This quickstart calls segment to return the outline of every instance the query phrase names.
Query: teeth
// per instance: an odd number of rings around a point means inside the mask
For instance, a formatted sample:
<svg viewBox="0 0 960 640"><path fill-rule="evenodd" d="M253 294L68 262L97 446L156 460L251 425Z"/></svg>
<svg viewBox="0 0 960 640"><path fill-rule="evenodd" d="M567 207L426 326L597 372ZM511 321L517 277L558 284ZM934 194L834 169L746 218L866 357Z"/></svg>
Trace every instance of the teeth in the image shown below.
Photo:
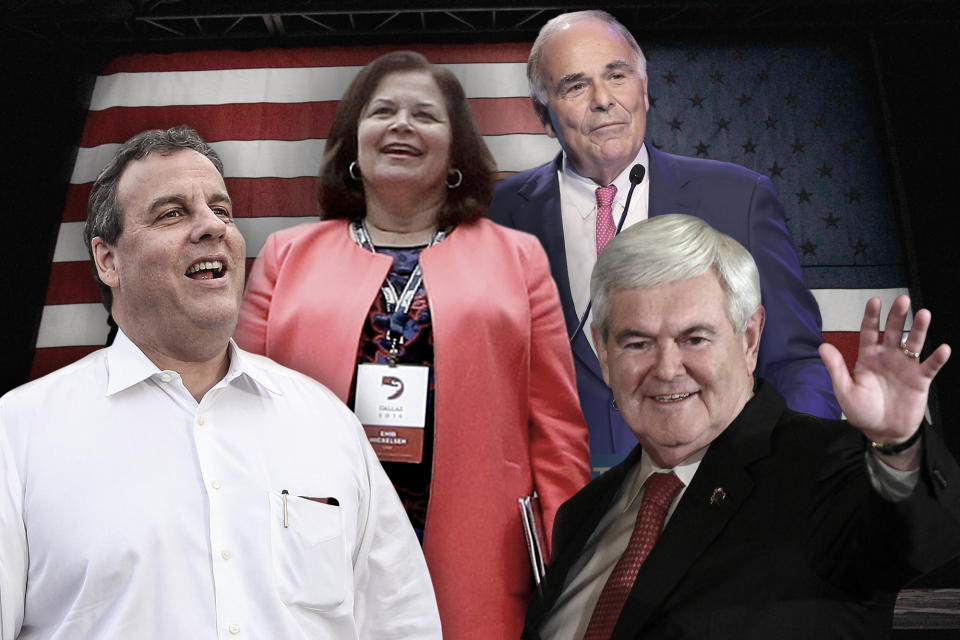
<svg viewBox="0 0 960 640"><path fill-rule="evenodd" d="M186 273L187 275L204 270L214 270L219 271L223 269L223 265L221 261L217 260L216 261L200 262L195 264L188 269Z"/></svg>
<svg viewBox="0 0 960 640"><path fill-rule="evenodd" d="M654 399L658 402L675 402L686 398L692 395L691 393L680 393L676 394L667 395L659 396L654 396Z"/></svg>
<svg viewBox="0 0 960 640"><path fill-rule="evenodd" d="M416 155L420 151L411 147L404 145L389 145L383 150L389 153L396 152L400 152L412 154Z"/></svg>

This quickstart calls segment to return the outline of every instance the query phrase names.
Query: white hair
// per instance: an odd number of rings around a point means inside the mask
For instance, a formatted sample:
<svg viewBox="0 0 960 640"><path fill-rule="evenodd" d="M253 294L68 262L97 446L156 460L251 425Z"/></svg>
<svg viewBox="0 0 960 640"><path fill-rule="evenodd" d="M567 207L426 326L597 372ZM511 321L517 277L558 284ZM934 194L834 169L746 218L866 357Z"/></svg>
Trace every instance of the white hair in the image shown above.
<svg viewBox="0 0 960 640"><path fill-rule="evenodd" d="M726 296L728 317L736 333L742 333L761 302L759 274L755 263L749 252L733 238L716 230L699 218L682 214L671 214L653 217L633 225L610 241L599 256L592 273L590 285L594 322L603 340L608 339L609 303L612 293L625 290L654 287L699 276L713 269Z"/></svg>

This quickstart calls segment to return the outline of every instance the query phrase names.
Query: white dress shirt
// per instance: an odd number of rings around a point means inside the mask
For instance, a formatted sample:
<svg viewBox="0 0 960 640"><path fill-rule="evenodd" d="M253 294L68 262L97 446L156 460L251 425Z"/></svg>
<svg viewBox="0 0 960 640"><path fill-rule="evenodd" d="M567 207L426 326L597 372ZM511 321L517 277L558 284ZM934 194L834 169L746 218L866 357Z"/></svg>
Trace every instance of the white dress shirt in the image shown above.
<svg viewBox="0 0 960 640"><path fill-rule="evenodd" d="M331 392L307 377L231 345L229 373L197 403L174 371L160 371L122 332L113 345L0 398L0 639L157 639L440 638L440 625L432 587L421 550L403 509L355 417ZM300 496L337 499L339 506L308 500ZM284 525L283 489L289 491Z"/></svg>
<svg viewBox="0 0 960 640"><path fill-rule="evenodd" d="M633 532L640 507L646 479L654 473L672 471L684 484L669 506L664 523L668 522L686 489L692 480L707 449L703 448L672 469L659 468L644 450L641 454L640 464L635 465L628 473L621 490L585 545L582 553L569 570L562 593L541 626L541 637L553 640L580 640L585 634L590 618L606 582L626 548Z"/></svg>
<svg viewBox="0 0 960 640"><path fill-rule="evenodd" d="M564 153L562 165L558 172L564 245L571 293L578 318L582 317L590 298L590 277L596 261L596 227L597 205L595 190L600 186L591 179L578 174ZM612 206L613 224L619 223L630 187L629 175L633 165L640 163L646 170L650 164L645 144L633 162L611 182L618 188ZM649 179L646 171L643 179L635 189L623 227L624 229L648 217L649 193ZM590 345L594 346L590 328L593 313L583 328Z"/></svg>

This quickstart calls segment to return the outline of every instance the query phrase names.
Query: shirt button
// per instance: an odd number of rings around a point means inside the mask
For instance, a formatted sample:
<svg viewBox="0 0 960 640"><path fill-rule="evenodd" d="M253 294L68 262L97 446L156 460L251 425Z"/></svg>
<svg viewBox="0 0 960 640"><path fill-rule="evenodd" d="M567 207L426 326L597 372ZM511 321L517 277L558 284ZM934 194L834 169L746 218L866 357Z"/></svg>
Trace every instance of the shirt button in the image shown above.
<svg viewBox="0 0 960 640"><path fill-rule="evenodd" d="M231 634L236 635L240 633L240 628L238 624L233 624L229 625L228 629Z"/></svg>
<svg viewBox="0 0 960 640"><path fill-rule="evenodd" d="M203 416L198 416L197 419L197 424L201 426L203 426L205 423Z"/></svg>
<svg viewBox="0 0 960 640"><path fill-rule="evenodd" d="M221 555L222 559L226 560L230 560L232 556L232 554L229 550L225 550L221 552Z"/></svg>
<svg viewBox="0 0 960 640"><path fill-rule="evenodd" d="M160 377L160 379L164 382L170 382L172 378L172 376L171 375L167 373L163 373Z"/></svg>
<svg viewBox="0 0 960 640"><path fill-rule="evenodd" d="M222 485L219 480L215 480L211 482L211 485L213 489L218 490L222 487Z"/></svg>

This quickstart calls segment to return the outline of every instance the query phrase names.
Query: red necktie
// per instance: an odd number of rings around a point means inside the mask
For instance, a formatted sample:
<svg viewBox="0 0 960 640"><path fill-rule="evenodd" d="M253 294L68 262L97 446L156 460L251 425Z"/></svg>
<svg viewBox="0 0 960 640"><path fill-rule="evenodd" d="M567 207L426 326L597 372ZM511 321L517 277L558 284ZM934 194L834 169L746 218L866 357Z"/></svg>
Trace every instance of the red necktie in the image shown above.
<svg viewBox="0 0 960 640"><path fill-rule="evenodd" d="M684 486L683 482L671 473L655 473L646 480L644 493L633 533L626 548L606 582L590 619L584 640L606 640L610 638L628 595L633 587L639 569L654 546L663 526L668 509L678 491Z"/></svg>
<svg viewBox="0 0 960 640"><path fill-rule="evenodd" d="M612 204L618 188L614 185L610 185L605 187L600 187L596 189L596 197L598 206L596 224L596 246L597 254L599 255L607 243L614 237L616 229L613 218L612 211Z"/></svg>

